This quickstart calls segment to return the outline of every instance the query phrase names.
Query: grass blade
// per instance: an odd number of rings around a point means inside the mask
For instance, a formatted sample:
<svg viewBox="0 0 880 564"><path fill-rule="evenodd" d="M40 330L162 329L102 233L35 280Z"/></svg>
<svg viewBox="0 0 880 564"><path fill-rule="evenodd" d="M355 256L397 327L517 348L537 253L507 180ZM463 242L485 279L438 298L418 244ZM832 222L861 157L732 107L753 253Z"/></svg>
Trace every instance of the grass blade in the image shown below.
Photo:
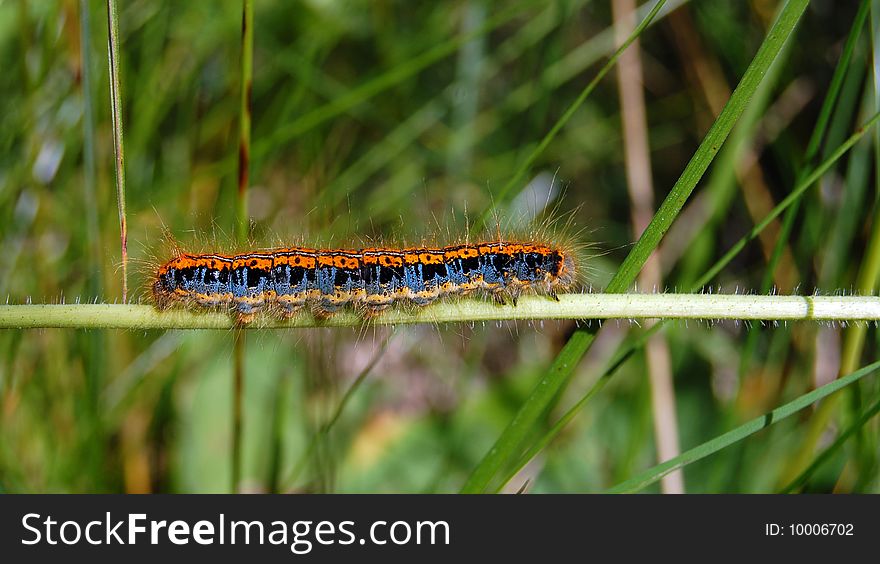
<svg viewBox="0 0 880 564"><path fill-rule="evenodd" d="M607 286L606 291L610 293L623 292L632 284L648 257L656 247L678 214L717 153L786 41L792 34L796 25L808 4L808 0L790 0L786 4L745 73L739 84L667 197L661 205L651 222Z"/></svg>
<svg viewBox="0 0 880 564"><path fill-rule="evenodd" d="M809 187L815 185L817 179L826 173L836 161L848 151L880 118L878 113L848 139L814 170L807 174L791 193L789 197L784 200L748 234L742 238L716 263L700 278L691 290L695 292L710 282L712 278L770 223L772 219L780 214L790 206L794 205ZM630 356L644 345L650 337L664 326L666 321L662 320L644 332L619 351L591 389L554 424L552 428L523 456L506 476L505 483L511 479L523 466L549 444L574 417L577 413L607 382L613 374Z"/></svg>
<svg viewBox="0 0 880 564"><path fill-rule="evenodd" d="M609 293L624 292L633 282L644 264L674 220L731 130L772 63L792 33L807 5L807 0L790 0L783 8L733 94L651 222L605 289ZM565 345L548 372L539 382L523 406L489 451L475 468L463 487L461 492L476 493L486 491L492 479L504 465L520 456L519 448L527 432L569 381L574 368L582 356L589 350L595 334L582 328L576 331Z"/></svg>
<svg viewBox="0 0 880 564"><path fill-rule="evenodd" d="M818 456L813 461L803 472L790 483L782 489L780 493L788 493L798 490L804 486L815 471L819 468L839 450L854 434L858 432L875 416L880 412L880 399L870 407L855 421L826 449Z"/></svg>
<svg viewBox="0 0 880 564"><path fill-rule="evenodd" d="M687 451L675 458L651 468L611 488L608 493L628 493L638 491L662 478L666 474L717 452L755 433L780 421L822 399L856 382L880 368L880 360L841 378L805 394L786 404L746 423L728 432Z"/></svg>
<svg viewBox="0 0 880 564"><path fill-rule="evenodd" d="M127 272L128 253L127 248L127 227L125 189L125 169L122 106L120 88L120 66L118 8L116 0L108 0L107 5L109 37L108 42L108 49L110 80L110 87L115 163L115 172L118 212L120 225L122 273L122 302L126 304L128 295Z"/></svg>

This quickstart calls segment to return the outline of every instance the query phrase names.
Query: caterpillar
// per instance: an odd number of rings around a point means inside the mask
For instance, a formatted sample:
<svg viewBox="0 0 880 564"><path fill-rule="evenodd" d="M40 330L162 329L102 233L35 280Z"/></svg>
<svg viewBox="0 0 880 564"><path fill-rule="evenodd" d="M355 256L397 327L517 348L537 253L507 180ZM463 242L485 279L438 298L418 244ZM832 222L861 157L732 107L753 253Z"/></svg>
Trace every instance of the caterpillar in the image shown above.
<svg viewBox="0 0 880 564"><path fill-rule="evenodd" d="M317 317L327 317L345 306L356 308L366 317L374 316L396 303L424 306L446 296L460 296L479 292L491 296L500 303L514 303L523 291L533 291L553 297L574 287L578 272L573 254L553 245L536 242L493 241L433 247L343 249L283 248L239 254L193 254L177 252L175 257L157 267L151 289L156 307L164 309L176 304L207 308L226 308L236 313L242 323L250 323L261 310L285 320L306 307Z"/></svg>

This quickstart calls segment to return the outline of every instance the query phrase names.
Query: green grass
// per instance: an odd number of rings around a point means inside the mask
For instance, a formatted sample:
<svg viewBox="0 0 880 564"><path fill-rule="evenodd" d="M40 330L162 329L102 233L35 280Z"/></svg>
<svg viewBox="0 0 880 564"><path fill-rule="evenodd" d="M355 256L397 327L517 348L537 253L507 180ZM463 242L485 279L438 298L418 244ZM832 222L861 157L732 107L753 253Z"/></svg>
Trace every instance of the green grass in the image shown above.
<svg viewBox="0 0 880 564"><path fill-rule="evenodd" d="M78 3L0 3L0 214L0 290L14 303L122 302L125 276L120 257L120 219L128 223L128 301L144 297L145 262L163 257L165 227L186 245L230 247L247 235L263 245L280 241L356 245L376 239L415 240L503 219L570 213L580 243L591 243L588 278L595 291L627 292L650 253L660 248L667 291L764 292L777 280L792 280L800 294L874 294L877 281L876 126L868 1L829 10L805 2L650 2L640 7L639 28L657 215L638 242L631 235L618 102L610 6L593 1L426 4L254 3L252 37L243 37L241 4L120 3L118 105L110 104L106 5L85 0ZM96 324L86 323L86 308L74 309L60 322L99 329L0 330L0 491L228 491L231 483L243 491L434 492L520 490L546 492L657 491L655 481L667 470L683 468L688 492L878 492L878 380L866 375L879 350L877 328L796 322L750 329L747 324L672 321L653 326L670 342L682 455L663 464L655 458L642 329L628 322L498 322L495 305L453 306L440 310L479 322L427 325L250 331L236 348L233 331L108 330L107 316L156 315L137 307L101 310ZM763 193L743 184L735 171L747 147L757 153ZM124 195L117 195L113 133L125 147ZM734 92L718 116L707 97L722 89ZM245 184L239 182L241 146L250 154ZM244 111L247 76L253 77L251 116ZM548 315L557 305L525 300ZM559 189L543 208L550 177ZM757 195L770 205L755 216ZM113 107L126 127L113 128Z"/></svg>
<svg viewBox="0 0 880 564"><path fill-rule="evenodd" d="M608 293L622 293L633 284L641 269L675 219L733 127L781 49L792 33L807 4L806 0L787 3L731 97L656 213L654 217L605 288ZM578 329L571 337L546 376L537 385L535 390L486 456L475 469L463 487L462 492L477 493L485 490L494 476L506 462L512 462L519 454L520 447L526 435L553 400L567 384L579 360L589 349L596 333L587 329Z"/></svg>
<svg viewBox="0 0 880 564"><path fill-rule="evenodd" d="M611 488L610 493L629 493L638 491L657 481L663 476L686 465L711 455L775 423L784 419L839 390L857 382L862 378L871 374L880 366L880 362L875 362L851 374L845 376L808 393L760 417L754 419L726 433L693 448L672 459L657 465ZM868 418L864 417L860 419L862 425L866 424ZM839 448L836 443L828 450ZM816 460L820 462L824 461L824 457ZM851 434L849 430L842 437Z"/></svg>

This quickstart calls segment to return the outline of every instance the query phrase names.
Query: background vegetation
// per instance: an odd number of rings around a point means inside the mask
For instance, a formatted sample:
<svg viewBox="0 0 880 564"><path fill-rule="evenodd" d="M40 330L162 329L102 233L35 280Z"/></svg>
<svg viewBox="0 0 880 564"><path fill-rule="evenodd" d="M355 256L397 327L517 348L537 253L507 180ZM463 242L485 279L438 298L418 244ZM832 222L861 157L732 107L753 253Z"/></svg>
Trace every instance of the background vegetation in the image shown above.
<svg viewBox="0 0 880 564"><path fill-rule="evenodd" d="M566 114L614 51L613 13L607 0L421 3L309 1L255 2L250 185L248 207L257 241L360 242L378 237L415 240L446 230L460 233L494 205L503 217L544 216L544 198L572 214L581 238L601 251L589 263L590 285L604 288L636 241L622 131L618 75L610 71L576 110ZM877 359L877 330L826 325L750 326L732 323L669 323L662 329L675 396L658 400L653 361L639 348L610 374L616 352L641 338L646 328L626 323L606 323L549 409L541 409L491 483L475 487L473 474L568 341L573 322L251 332L244 346L241 491L448 492L462 489L549 492L602 492L657 464L658 412L674 413L673 431L683 449L700 446L749 420ZM3 331L0 335L0 490L17 491L228 492L233 464L233 334L225 331ZM107 55L107 12L101 1L0 2L0 222L0 292L10 303L120 300L122 289ZM119 13L129 252L136 263L162 254L163 224L184 241L230 246L235 229L241 80L241 6L237 3L124 1ZM697 154L718 155L660 246L659 270L666 290L690 290L710 267L878 109L872 38L879 15L868 3L814 0L766 76L747 91L750 102L726 144ZM788 36L767 35L784 3L765 0L670 1L639 38L651 172L658 204L674 185L764 41L779 48ZM712 291L872 293L876 286L877 136L871 131L825 173L784 216L775 219L709 282ZM663 482L663 490L695 492L878 491L878 382L870 376L836 396L686 467L680 483ZM549 430L589 390L593 390L563 429ZM134 269L130 289L146 282Z"/></svg>

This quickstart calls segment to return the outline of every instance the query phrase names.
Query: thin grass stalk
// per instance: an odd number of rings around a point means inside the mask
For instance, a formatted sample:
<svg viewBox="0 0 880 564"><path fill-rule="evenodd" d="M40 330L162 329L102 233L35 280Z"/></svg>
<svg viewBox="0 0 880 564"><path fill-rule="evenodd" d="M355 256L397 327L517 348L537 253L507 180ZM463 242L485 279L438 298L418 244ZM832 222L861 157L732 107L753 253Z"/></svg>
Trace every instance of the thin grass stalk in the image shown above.
<svg viewBox="0 0 880 564"><path fill-rule="evenodd" d="M287 420L284 407L288 389L288 377L286 371L282 370L275 376L274 399L272 409L269 439L269 459L266 477L266 492L271 493L279 493L280 477L283 449L283 440L285 425Z"/></svg>
<svg viewBox="0 0 880 564"><path fill-rule="evenodd" d="M849 66L867 17L871 0L863 0L856 15L844 45L842 53L834 72L807 147L797 182L802 181L819 156L822 143L826 133ZM772 272L779 259L775 251L773 257L768 265L768 278L772 280ZM787 237L784 232L780 234L778 246L783 245ZM762 287L769 289L769 285L766 281ZM795 205L788 213L794 213L796 209Z"/></svg>
<svg viewBox="0 0 880 564"><path fill-rule="evenodd" d="M242 466L242 438L243 416L244 370L244 344L245 332L235 327L233 331L234 347L234 364L232 419L231 460L230 487L231 493L240 493Z"/></svg>
<svg viewBox="0 0 880 564"><path fill-rule="evenodd" d="M668 270L680 259L685 258L679 269L679 282L689 287L698 271L706 267L686 257L685 251L695 244L699 246L713 237L707 235L714 230L724 230L721 226L728 218L726 211L732 204L738 193L752 222L758 221L772 206L772 197L759 161L759 154L767 143L772 143L773 139L758 135L758 123L770 124L773 120L763 121L766 111L788 113L790 108L780 109L789 93L800 89L793 85L781 93L772 110L770 103L780 77L791 54L791 49L784 49L770 69L715 160L713 168L698 199L691 200L681 213L682 220L673 225L665 237L664 262ZM699 40L687 11L681 11L672 21L681 56L708 104L712 117L719 114L732 93L719 63ZM779 229L775 222L760 236L761 249L769 258ZM792 290L790 270L794 267L791 253L786 249L784 264L789 271L778 280L787 293Z"/></svg>
<svg viewBox="0 0 880 564"><path fill-rule="evenodd" d="M241 85L239 121L238 184L236 219L236 236L239 243L247 242L249 235L250 222L248 208L248 197L251 151L252 93L253 83L253 44L254 40L253 19L253 0L243 0L241 48Z"/></svg>
<svg viewBox="0 0 880 564"><path fill-rule="evenodd" d="M381 359L394 335L393 330L380 344L373 356L347 389L331 416L313 434L303 454L285 481L287 487L293 487L301 474L319 448L321 443L326 441L329 434L339 419L349 402Z"/></svg>
<svg viewBox="0 0 880 564"><path fill-rule="evenodd" d="M880 284L880 196L880 174L874 173L874 213L868 245L859 270L856 283L857 292L863 295L875 295ZM874 0L871 6L871 31L873 94L873 111L880 111L880 1ZM860 364L867 333L865 329L854 326L847 330L844 342L841 367L839 374L845 374L847 370ZM869 437L869 429L863 425L857 429L857 446L859 454L855 462L865 477L877 463L876 442ZM858 384L852 388L851 395L853 412L857 413L862 410L862 387ZM875 129L873 133L873 149L874 163L880 163L880 130ZM844 477L840 476L839 485Z"/></svg>
<svg viewBox="0 0 880 564"><path fill-rule="evenodd" d="M80 0L79 6L80 16L80 36L83 113L83 187L89 274L88 281L88 291L91 296L98 297L101 292L101 251L99 221L96 207L97 199L96 187L95 126L95 118L92 100L93 78L90 13L88 0Z"/></svg>
<svg viewBox="0 0 880 564"><path fill-rule="evenodd" d="M253 43L254 39L253 20L253 0L243 0L242 7L241 50L241 87L239 129L239 162L236 205L236 236L239 244L246 242L249 237L250 218L248 212L248 197L251 145L251 125L253 69ZM231 453L232 459L231 488L234 494L240 490L240 482L242 471L242 453L243 399L245 373L246 333L239 328L234 328L233 422L232 445Z"/></svg>
<svg viewBox="0 0 880 564"><path fill-rule="evenodd" d="M118 17L118 8L116 0L107 0L108 28L109 32L108 43L108 49L110 80L111 113L112 117L115 161L115 176L117 201L120 229L122 284L122 302L127 304L128 292L128 272L127 227L125 185L125 167L121 91L119 26Z"/></svg>
<svg viewBox="0 0 880 564"><path fill-rule="evenodd" d="M631 204L631 219L635 236L640 235L650 222L654 207L654 190L651 174L651 162L644 94L642 90L643 76L639 42L637 38L628 50L622 54L616 69L622 119L627 183ZM668 345L663 334L657 333L646 345L646 367L651 396L653 424L658 463L680 454L675 394L671 372L671 363ZM634 0L612 0L612 10L618 43L623 41L633 28L636 5ZM639 283L642 288L663 288L659 249L652 254L639 277ZM681 471L664 476L661 483L662 493L684 493L684 480ZM648 329L655 322L648 321Z"/></svg>
<svg viewBox="0 0 880 564"><path fill-rule="evenodd" d="M81 75L81 89L83 109L83 205L85 212L86 270L86 287L89 296L96 298L102 294L101 259L101 249L96 187L97 167L95 148L96 130L93 103L93 72L91 42L91 28L89 4L87 0L81 0L79 4ZM100 457L104 455L100 451L106 443L104 414L100 399L100 392L104 385L106 362L106 336L102 330L84 336L84 358L86 390L86 419L81 427L88 431L84 433L85 452L94 452L97 456L90 457L96 465L100 464ZM96 468L94 474L98 475L100 470ZM125 283L122 291L125 295Z"/></svg>

